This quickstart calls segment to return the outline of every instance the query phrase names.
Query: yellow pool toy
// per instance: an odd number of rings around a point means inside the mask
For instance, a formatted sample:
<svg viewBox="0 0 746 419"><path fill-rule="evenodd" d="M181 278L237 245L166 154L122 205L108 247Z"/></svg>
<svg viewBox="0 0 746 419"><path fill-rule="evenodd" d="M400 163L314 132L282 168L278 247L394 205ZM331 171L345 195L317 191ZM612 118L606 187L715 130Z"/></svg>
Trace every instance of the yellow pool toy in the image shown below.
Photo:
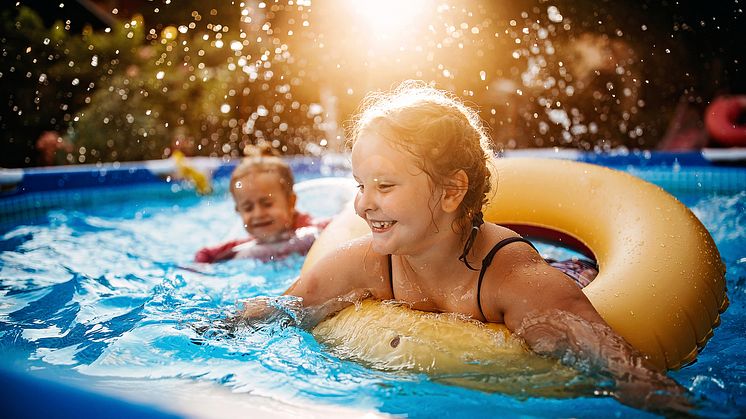
<svg viewBox="0 0 746 419"><path fill-rule="evenodd" d="M662 369L676 369L695 360L698 352L712 335L728 302L725 283L725 269L713 239L695 215L684 205L659 187L626 173L596 165L553 159L508 158L495 160L496 175L492 178L494 195L484 209L484 220L503 225L522 226L556 232L561 236L575 239L592 253L599 265L599 275L583 290L597 310L613 329ZM419 370L429 371L454 362L464 362L471 358L497 357L524 350L510 343L509 332L496 326L475 329L469 335L486 334L500 332L505 344L480 343L479 347L488 345L493 349L477 352L459 349L469 339L449 328L439 326L448 315L407 311L408 321L398 319L377 324L374 319L390 314L384 304L366 304L348 308L317 326L315 332L322 341L342 343L355 358L386 367L413 367ZM311 249L303 268L307 268L323 255L345 241L369 233L367 226L349 208L330 224ZM402 336L416 338L417 344L401 349ZM391 345L398 335L398 345Z"/></svg>
<svg viewBox="0 0 746 419"><path fill-rule="evenodd" d="M191 182L200 195L206 195L212 193L212 185L209 177L195 168L187 162L186 156L180 150L175 150L172 155L177 171L178 176Z"/></svg>

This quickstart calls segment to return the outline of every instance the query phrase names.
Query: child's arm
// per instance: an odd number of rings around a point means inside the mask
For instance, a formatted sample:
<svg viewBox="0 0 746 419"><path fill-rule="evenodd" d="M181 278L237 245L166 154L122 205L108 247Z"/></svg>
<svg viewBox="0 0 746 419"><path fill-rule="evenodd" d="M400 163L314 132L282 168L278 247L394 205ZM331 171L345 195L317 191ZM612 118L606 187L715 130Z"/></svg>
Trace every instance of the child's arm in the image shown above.
<svg viewBox="0 0 746 419"><path fill-rule="evenodd" d="M374 253L370 250L369 239L364 237L350 242L322 257L308 271L304 271L283 295L299 297L303 312L302 327L312 327L330 315L364 298L388 299L392 297L385 267L385 257ZM258 319L266 317L270 311L264 305L250 301L245 304L241 316L245 319Z"/></svg>
<svg viewBox="0 0 746 419"><path fill-rule="evenodd" d="M578 286L558 270L546 264L540 256L526 245L518 245L513 247L508 247L495 263L501 267L497 273L503 275L503 281L491 281L483 300L486 315L501 313L505 324L535 352L554 357L586 373L605 375L613 380L615 386L609 389L611 394L621 402L635 407L664 412L687 411L692 405L686 397L686 390L662 372L657 370L635 349L607 325ZM498 303L490 306L488 299Z"/></svg>
<svg viewBox="0 0 746 419"><path fill-rule="evenodd" d="M342 245L328 254L323 256L307 271L302 271L300 277L284 294L302 297L304 307L314 307L326 304L333 300L338 300L349 295L368 295L373 298L384 299L390 298L390 288L386 279L387 271L385 264L385 256L374 253L370 248L370 237L366 236Z"/></svg>
<svg viewBox="0 0 746 419"><path fill-rule="evenodd" d="M201 263L214 263L220 261L231 259L234 256L233 247L248 241L248 239L237 239L239 240L234 240L215 246L202 248L195 254L194 261Z"/></svg>
<svg viewBox="0 0 746 419"><path fill-rule="evenodd" d="M692 403L687 397L687 390L665 374L655 369L640 352L635 349L605 323L590 322L568 311L558 310L546 310L529 313L514 332L517 336L521 337L532 350L538 354L558 358L562 363L575 368L584 373L604 376L613 380L613 386L605 390L622 403L638 408L654 411L663 414L671 414L675 412L688 412L692 407Z"/></svg>

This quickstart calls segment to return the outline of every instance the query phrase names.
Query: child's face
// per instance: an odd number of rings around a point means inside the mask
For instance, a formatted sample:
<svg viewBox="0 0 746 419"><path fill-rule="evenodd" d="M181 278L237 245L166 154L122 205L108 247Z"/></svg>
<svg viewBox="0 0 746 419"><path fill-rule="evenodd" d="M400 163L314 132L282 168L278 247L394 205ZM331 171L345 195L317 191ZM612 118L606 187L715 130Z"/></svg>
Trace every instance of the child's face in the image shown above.
<svg viewBox="0 0 746 419"><path fill-rule="evenodd" d="M428 175L419 168L413 155L394 147L384 138L372 132L362 134L355 143L352 150L352 161L353 175L358 183L359 190L355 200L355 212L368 223L373 235L373 250L382 254L414 254L430 247L439 240L447 232L453 232L449 224L453 218L436 205L442 189L433 187Z"/></svg>
<svg viewBox="0 0 746 419"><path fill-rule="evenodd" d="M248 233L253 236L261 243L277 241L285 238L287 232L292 229L296 194L288 195L281 182L281 178L276 172L251 172L247 175L237 180L234 185L233 196L236 206L236 210L239 214Z"/></svg>

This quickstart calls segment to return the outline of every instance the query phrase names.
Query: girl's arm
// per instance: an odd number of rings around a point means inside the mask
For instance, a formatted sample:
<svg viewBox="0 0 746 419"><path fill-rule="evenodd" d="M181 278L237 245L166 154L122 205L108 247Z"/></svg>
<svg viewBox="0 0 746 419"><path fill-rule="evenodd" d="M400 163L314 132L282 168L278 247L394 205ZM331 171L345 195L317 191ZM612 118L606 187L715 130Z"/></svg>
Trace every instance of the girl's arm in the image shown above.
<svg viewBox="0 0 746 419"><path fill-rule="evenodd" d="M386 262L385 256L379 255L371 251L369 242L370 237L366 236L346 243L320 258L310 269L303 271L298 279L284 294L302 298L304 307L316 307L334 300L339 300L349 295L369 295L374 298L383 299L389 298L390 292L388 288Z"/></svg>
<svg viewBox="0 0 746 419"><path fill-rule="evenodd" d="M302 311L302 326L310 328L328 316L364 298L388 299L392 297L388 282L385 256L373 253L370 249L368 238L364 237L347 243L322 257L309 269L302 272L300 277L285 291L284 296L298 297L298 306ZM249 322L268 318L275 313L277 308L267 303L267 299L253 299L245 302L241 317Z"/></svg>
<svg viewBox="0 0 746 419"><path fill-rule="evenodd" d="M524 341L529 348L539 354L554 357L584 373L601 375L610 378L615 385L607 391L621 402L634 407L666 413L688 411L692 406L686 396L687 390L650 364L644 356L610 328L597 312L580 288L562 272L550 266L534 251L527 245L520 244L502 249L500 257L492 264L499 268L492 273L489 285L485 283L482 300L487 318L500 314L508 328ZM494 275L502 275L501 281Z"/></svg>

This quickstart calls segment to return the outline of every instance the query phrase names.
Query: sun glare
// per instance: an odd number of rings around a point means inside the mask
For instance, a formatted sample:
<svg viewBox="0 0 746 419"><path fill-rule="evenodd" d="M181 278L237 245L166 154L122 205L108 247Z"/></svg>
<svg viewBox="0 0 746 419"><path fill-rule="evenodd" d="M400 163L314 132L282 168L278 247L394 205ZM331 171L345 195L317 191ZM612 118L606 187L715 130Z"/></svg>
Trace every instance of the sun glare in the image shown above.
<svg viewBox="0 0 746 419"><path fill-rule="evenodd" d="M370 29L372 35L378 38L384 38L396 36L422 16L430 0L356 0L348 3L353 9L354 13L358 15Z"/></svg>

